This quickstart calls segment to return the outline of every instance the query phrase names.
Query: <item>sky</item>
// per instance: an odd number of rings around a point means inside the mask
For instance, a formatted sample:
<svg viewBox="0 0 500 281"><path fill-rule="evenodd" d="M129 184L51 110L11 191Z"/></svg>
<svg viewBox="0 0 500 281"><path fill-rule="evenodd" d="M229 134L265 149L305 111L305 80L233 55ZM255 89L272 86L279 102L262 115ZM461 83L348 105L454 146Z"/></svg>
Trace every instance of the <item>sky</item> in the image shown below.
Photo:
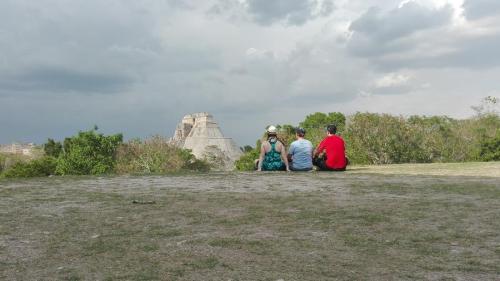
<svg viewBox="0 0 500 281"><path fill-rule="evenodd" d="M457 118L466 118L475 114L471 108L487 96L500 97L500 1L493 0L155 0L1 0L0 5L0 143L21 142L43 143L48 138L62 139L97 125L103 133L123 133L126 139L156 135L172 136L176 125L184 115L195 112L211 112L225 135L234 138L239 145L253 144L270 124L298 124L306 115L316 112L341 112L347 115L357 112L372 112L402 115L446 115Z"/></svg>

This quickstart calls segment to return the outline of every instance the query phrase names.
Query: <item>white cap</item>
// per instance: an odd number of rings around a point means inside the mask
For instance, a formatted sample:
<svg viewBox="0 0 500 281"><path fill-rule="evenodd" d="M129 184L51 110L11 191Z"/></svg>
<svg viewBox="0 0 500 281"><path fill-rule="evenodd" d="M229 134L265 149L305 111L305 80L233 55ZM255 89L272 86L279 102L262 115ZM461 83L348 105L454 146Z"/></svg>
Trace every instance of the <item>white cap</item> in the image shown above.
<svg viewBox="0 0 500 281"><path fill-rule="evenodd" d="M267 128L267 133L275 133L277 132L277 128L274 126L272 125Z"/></svg>

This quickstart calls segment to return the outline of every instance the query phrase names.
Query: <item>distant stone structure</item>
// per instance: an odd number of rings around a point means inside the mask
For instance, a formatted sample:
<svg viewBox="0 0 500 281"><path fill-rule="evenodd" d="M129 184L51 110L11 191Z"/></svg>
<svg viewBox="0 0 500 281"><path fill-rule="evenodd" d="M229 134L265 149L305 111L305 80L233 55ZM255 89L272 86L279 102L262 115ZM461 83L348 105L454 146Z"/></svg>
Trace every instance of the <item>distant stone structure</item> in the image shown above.
<svg viewBox="0 0 500 281"><path fill-rule="evenodd" d="M179 147L186 149L190 149L195 157L202 159L214 160L220 162L224 169L231 169L236 161L241 157L242 152L234 141L230 138L224 137L217 123L211 114L204 112L186 115L177 126L174 135L170 141Z"/></svg>
<svg viewBox="0 0 500 281"><path fill-rule="evenodd" d="M0 153L18 154L19 155L32 156L35 145L32 143L26 143L28 144L20 143L11 143L13 144L5 145L0 145Z"/></svg>

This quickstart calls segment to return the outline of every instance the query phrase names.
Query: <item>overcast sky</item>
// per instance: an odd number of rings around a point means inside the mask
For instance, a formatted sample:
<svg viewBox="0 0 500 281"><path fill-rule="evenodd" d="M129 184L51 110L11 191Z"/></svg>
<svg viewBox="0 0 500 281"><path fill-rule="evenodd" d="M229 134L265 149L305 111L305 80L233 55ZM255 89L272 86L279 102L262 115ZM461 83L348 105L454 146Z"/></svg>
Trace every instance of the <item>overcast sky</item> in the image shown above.
<svg viewBox="0 0 500 281"><path fill-rule="evenodd" d="M155 134L171 136L176 125L185 114L202 111L212 112L226 136L232 137L241 145L253 143L269 124L298 124L308 113L340 111L346 114L362 111L398 114L445 115L460 118L473 115L470 105L477 105L486 95L500 97L500 0L383 0L63 0L1 0L0 5L0 144L15 141L33 141L41 144L49 137L61 139L97 125L106 133L123 132L126 138L145 137Z"/></svg>

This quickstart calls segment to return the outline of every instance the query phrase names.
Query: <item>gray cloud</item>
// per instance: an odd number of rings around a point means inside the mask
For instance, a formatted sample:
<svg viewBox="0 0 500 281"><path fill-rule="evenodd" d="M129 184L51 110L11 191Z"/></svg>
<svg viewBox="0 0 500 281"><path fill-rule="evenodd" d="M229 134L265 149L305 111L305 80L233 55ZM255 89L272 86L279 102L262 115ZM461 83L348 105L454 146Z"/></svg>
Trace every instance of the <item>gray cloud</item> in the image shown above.
<svg viewBox="0 0 500 281"><path fill-rule="evenodd" d="M448 67L474 69L496 68L500 63L500 39L499 34L494 34L475 38L453 38L449 44L452 46L460 46L452 50L436 56L432 54L426 54L424 51L420 57L411 56L390 58L375 58L374 61L381 67L385 69L397 69L402 67L421 68L435 68Z"/></svg>
<svg viewBox="0 0 500 281"><path fill-rule="evenodd" d="M363 33L379 40L391 40L403 37L411 34L417 31L443 25L449 22L451 18L452 12L451 6L446 6L440 9L430 9L413 2L408 2L401 7L384 14L376 7L371 8L362 16L351 24L350 29L353 31Z"/></svg>
<svg viewBox="0 0 500 281"><path fill-rule="evenodd" d="M99 87L103 92L120 90L136 76L152 57L150 53L161 51L161 46L149 29L151 22L147 13L136 7L113 6L116 2L110 1L105 4L98 1L77 1L67 6L64 1L51 1L51 5L41 2L19 2L6 0L1 3L0 32L0 71L2 87L20 90L59 91L97 91ZM134 53L122 51L135 49Z"/></svg>
<svg viewBox="0 0 500 281"><path fill-rule="evenodd" d="M351 24L350 29L353 33L346 46L352 56L366 58L381 71L388 72L406 69L439 68L443 67L466 68L474 69L496 67L500 62L499 56L500 42L499 32L488 26L489 32L482 34L473 34L450 28L452 19L453 10L451 6L446 5L439 9L433 9L425 7L413 2L409 2L401 7L385 13L376 8L372 8Z"/></svg>
<svg viewBox="0 0 500 281"><path fill-rule="evenodd" d="M261 25L271 25L275 23L280 22L290 25L295 25L299 26L318 17L328 16L333 12L334 8L333 0L325 0L321 1L317 0L248 0L243 3L233 0L218 0L209 11L208 13L220 15L228 11L236 11L240 8L242 8L250 15L250 19Z"/></svg>
<svg viewBox="0 0 500 281"><path fill-rule="evenodd" d="M409 2L400 7L392 10L386 13L375 7L371 8L359 18L352 23L349 28L353 33L349 46L351 52L360 56L378 56L385 53L391 53L407 49L414 45L414 42L405 41L405 38L420 31L433 28L437 28L450 23L453 11L452 7L447 5L440 9L431 9L414 2Z"/></svg>
<svg viewBox="0 0 500 281"><path fill-rule="evenodd" d="M484 68L496 68L500 63L500 34L498 33L478 38L474 38L467 40L457 40L460 47L457 51L444 55L440 60L443 64L441 65L464 67L473 69ZM434 65L437 67L440 65L436 64Z"/></svg>
<svg viewBox="0 0 500 281"><path fill-rule="evenodd" d="M27 70L22 73L6 76L5 75L0 78L0 95L4 95L24 93L34 93L38 92L51 93L73 93L77 94L114 93L125 90L134 81L128 77L115 75L108 73L89 73L79 72L71 69L67 69L52 67L37 67Z"/></svg>
<svg viewBox="0 0 500 281"><path fill-rule="evenodd" d="M289 24L296 25L300 25L306 22L311 16L313 6L314 2L301 0L277 0L273 1L263 0L248 0L248 6L249 12L254 15L256 21L262 24L270 24L276 21L284 20Z"/></svg>
<svg viewBox="0 0 500 281"><path fill-rule="evenodd" d="M183 11L193 6L188 1L170 0L163 4L152 3L144 7L135 4L121 5L122 1L114 0L105 3L100 1L77 1L71 5L63 1L52 1L53 6L47 7L42 1L38 4L20 3L8 0L0 4L0 46L0 93L5 94L11 92L69 92L73 94L110 93L129 90L133 83L150 79L153 73L185 72L200 71L217 67L218 51L198 46L178 46L171 43L165 44L158 34L159 19L155 13L162 15L169 15L177 9Z"/></svg>
<svg viewBox="0 0 500 281"><path fill-rule="evenodd" d="M474 20L487 16L492 16L500 14L500 1L496 0L465 0L463 6L465 15L467 19Z"/></svg>
<svg viewBox="0 0 500 281"><path fill-rule="evenodd" d="M493 19L471 23L449 25L451 9L448 5L436 10L408 2L399 9L393 9L402 1L392 0L307 1L173 0L160 1L154 0L129 1L117 0L50 0L30 1L0 0L0 143L18 140L42 142L48 137L62 138L97 124L105 132L123 132L126 137L144 137L156 133L170 135L182 116L195 111L208 111L214 114L224 132L242 144L253 144L266 125L281 123L297 124L306 115L316 111L340 111L346 113L376 109L396 113L405 113L408 108L415 108L411 113L427 112L439 114L468 112L469 107L464 105L480 99L483 94L495 94L500 67L498 26ZM441 103L428 107L429 97L438 96ZM454 103L457 94L467 98L467 102ZM375 4L379 9L368 9Z"/></svg>

